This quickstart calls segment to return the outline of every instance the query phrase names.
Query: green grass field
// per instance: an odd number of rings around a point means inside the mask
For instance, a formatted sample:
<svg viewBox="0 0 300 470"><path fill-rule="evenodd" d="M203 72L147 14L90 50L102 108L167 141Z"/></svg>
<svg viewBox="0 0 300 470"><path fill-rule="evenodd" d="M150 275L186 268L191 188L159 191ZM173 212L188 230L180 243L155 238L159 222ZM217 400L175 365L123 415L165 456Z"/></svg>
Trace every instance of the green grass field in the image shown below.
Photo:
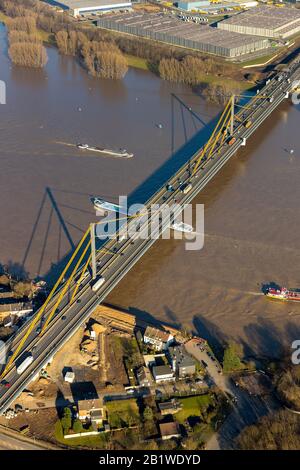
<svg viewBox="0 0 300 470"><path fill-rule="evenodd" d="M278 51L271 54L265 55L267 56L262 56L244 63L240 64L243 68L246 67L255 66L259 66L264 64L268 62L269 60L271 63L271 59L276 58L280 52L281 51Z"/></svg>
<svg viewBox="0 0 300 470"><path fill-rule="evenodd" d="M105 449L107 440L107 434L100 434L96 436L91 436L74 438L66 439L64 438L60 421L57 421L55 427L54 434L57 441L62 444L66 446L77 447L85 447L99 449Z"/></svg>
<svg viewBox="0 0 300 470"><path fill-rule="evenodd" d="M125 54L127 61L129 67L137 68L143 70L149 70L148 64L146 59L140 58L141 57L136 57L131 55Z"/></svg>
<svg viewBox="0 0 300 470"><path fill-rule="evenodd" d="M206 395L184 398L178 399L182 405L182 410L175 414L174 416L179 423L184 423L189 417L194 416L200 416L202 410L206 409L209 405L214 404L210 395L206 394Z"/></svg>
<svg viewBox="0 0 300 470"><path fill-rule="evenodd" d="M119 428L133 426L139 424L140 420L139 410L137 403L135 399L128 399L124 400L121 400L109 402L106 403L108 414L108 420L111 428Z"/></svg>

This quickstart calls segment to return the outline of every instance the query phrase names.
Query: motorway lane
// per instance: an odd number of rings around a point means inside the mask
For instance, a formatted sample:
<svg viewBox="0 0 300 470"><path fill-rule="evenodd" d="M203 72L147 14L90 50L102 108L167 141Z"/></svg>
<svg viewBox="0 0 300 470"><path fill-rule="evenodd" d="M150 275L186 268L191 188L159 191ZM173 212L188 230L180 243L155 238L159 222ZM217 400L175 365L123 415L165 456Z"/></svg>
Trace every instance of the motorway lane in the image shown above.
<svg viewBox="0 0 300 470"><path fill-rule="evenodd" d="M106 282L99 290L96 297L90 287L91 279L89 275L77 294L76 299L80 299L80 303L75 302L71 307L67 305L69 295L65 295L64 300L65 306L52 320L46 333L42 338L36 338L35 330L27 341L25 349L29 350L35 344L36 349L33 355L37 358L21 376L17 375L15 369L11 370L6 379L12 384L10 389L0 390L0 411L7 407L12 400L26 385L47 360L73 333L88 317L96 305L100 303L132 266L156 240L129 239L124 241L110 240L102 246L112 251L115 249L116 253L101 254L97 255L97 261L102 261L102 266L97 274L105 276ZM197 159L197 154L175 174L168 183L174 187L174 192L167 191L165 187L157 191L148 202L148 205L155 203L162 204L173 203L176 197L176 203L184 204L190 202L215 174L238 149L241 145L243 137L248 138L254 131L256 126L254 121L252 126L247 130L241 122L234 128L238 140L230 147L225 144L219 152L215 151L211 159L199 168L196 175L190 178L190 171ZM285 90L289 88L286 82L284 90L280 90L284 83L273 80L259 92L274 96L273 104L264 98L256 98L254 108L244 111L243 120L255 119L259 122L265 120L267 114L283 100ZM192 181L193 189L185 196L180 190L180 185L188 180ZM169 227L169 223L163 222L159 228L160 234ZM147 219L141 227L141 233L149 228ZM128 226L138 223L133 220ZM181 208L176 208L179 215ZM63 315L66 319L62 320ZM217 156L217 160L213 160Z"/></svg>
<svg viewBox="0 0 300 470"><path fill-rule="evenodd" d="M37 444L26 441L19 440L18 438L14 437L4 434L0 434L0 451L3 450L44 450L46 449L37 445Z"/></svg>

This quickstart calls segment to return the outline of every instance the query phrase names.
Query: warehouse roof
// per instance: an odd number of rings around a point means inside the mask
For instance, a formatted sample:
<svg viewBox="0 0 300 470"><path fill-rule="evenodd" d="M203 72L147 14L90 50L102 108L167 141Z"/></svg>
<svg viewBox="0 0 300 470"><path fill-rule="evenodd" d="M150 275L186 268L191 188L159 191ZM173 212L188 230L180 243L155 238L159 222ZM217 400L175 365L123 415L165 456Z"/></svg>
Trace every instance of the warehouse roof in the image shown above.
<svg viewBox="0 0 300 470"><path fill-rule="evenodd" d="M163 33L170 36L183 38L189 40L226 48L237 48L244 45L257 43L259 41L267 41L267 39L223 30L206 25L202 25L191 22L184 22L172 15L168 15L160 13L145 13L132 12L125 14L115 14L111 16L106 15L104 19L99 20L99 24L104 24L109 22L121 25L127 27L134 27L143 31L148 30L152 33Z"/></svg>
<svg viewBox="0 0 300 470"><path fill-rule="evenodd" d="M300 20L300 10L292 8L280 8L263 5L256 8L234 15L229 18L224 20L217 25L221 28L223 24L236 25L240 26L260 28L269 29L277 29L289 24L295 21Z"/></svg>
<svg viewBox="0 0 300 470"><path fill-rule="evenodd" d="M72 10L77 9L90 9L99 7L103 6L120 4L127 3L131 3L131 0L56 0L56 3L60 3L59 4L67 7Z"/></svg>

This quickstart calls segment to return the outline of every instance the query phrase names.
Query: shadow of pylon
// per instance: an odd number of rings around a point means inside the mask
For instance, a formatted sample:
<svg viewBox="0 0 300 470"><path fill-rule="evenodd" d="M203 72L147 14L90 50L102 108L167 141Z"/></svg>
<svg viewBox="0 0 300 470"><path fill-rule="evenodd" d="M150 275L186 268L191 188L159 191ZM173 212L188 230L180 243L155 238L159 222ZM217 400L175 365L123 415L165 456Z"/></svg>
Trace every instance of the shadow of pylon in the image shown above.
<svg viewBox="0 0 300 470"><path fill-rule="evenodd" d="M49 224L51 224L52 217L53 211L56 215L59 223L60 231L63 231L70 245L71 251L74 251L75 245L69 231L66 223L59 208L51 190L49 187L46 187L42 200L41 204L39 208L37 217L35 221L27 247L21 264L23 268L24 267L30 252L35 235L43 212L47 200L48 198L51 204L50 217L48 221L48 225L46 231L46 235L44 245L47 241L48 235L50 228ZM41 266L41 260L39 266L39 271ZM42 256L43 259L43 253Z"/></svg>

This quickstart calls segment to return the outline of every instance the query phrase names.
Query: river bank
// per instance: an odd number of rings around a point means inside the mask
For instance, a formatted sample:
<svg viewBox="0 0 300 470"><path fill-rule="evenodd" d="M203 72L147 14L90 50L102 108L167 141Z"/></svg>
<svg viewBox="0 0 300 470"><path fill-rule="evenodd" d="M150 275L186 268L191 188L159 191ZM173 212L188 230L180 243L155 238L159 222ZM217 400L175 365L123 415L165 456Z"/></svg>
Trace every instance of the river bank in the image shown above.
<svg viewBox="0 0 300 470"><path fill-rule="evenodd" d="M147 46L154 50L150 53L152 60L140 56L129 54L127 45L124 51L122 46L121 49L123 54L119 59L124 57L128 66L143 70L147 70L161 77L160 67L158 58L153 61L153 51L157 48L157 55L160 56L159 50L165 51L162 56L169 50L167 57L174 48L173 55L182 55L179 61L176 61L178 66L185 68L184 57L190 57L191 61L193 55L199 56L198 63L198 72L189 85L197 86L200 90L203 88L212 89L212 92L206 94L206 100L213 94L218 95L222 89L225 95L229 90L237 94L242 91L252 88L255 82L250 80L244 80L241 74L238 78L239 72L239 67L227 64L225 61L212 57L206 57L193 51L169 47L165 48L158 44L147 42ZM37 30L37 36L44 44L58 47L61 53L70 54L70 52L62 51L57 38L57 34L49 33L38 27ZM121 34L107 32L98 28L98 33L102 34L105 40L106 36L113 40L117 38L124 43L132 41ZM89 73L96 74L96 70L91 71L89 64L94 61L82 59L82 51L71 52ZM89 34L96 31L92 25L87 25L83 27L77 24L74 31L79 31L84 34ZM182 78L170 77L164 77L165 79L177 82L179 81L184 82L187 75L187 71L191 69L191 66L187 64L188 69L181 74ZM6 25L10 18L2 11L0 11L0 20ZM213 71L206 70L206 60L212 64L208 67L217 69ZM221 72L226 69L229 68L227 75ZM63 24L62 31L67 31ZM135 41L140 42L140 39L135 38ZM189 52L192 56L188 56ZM146 41L144 46L146 47Z"/></svg>

